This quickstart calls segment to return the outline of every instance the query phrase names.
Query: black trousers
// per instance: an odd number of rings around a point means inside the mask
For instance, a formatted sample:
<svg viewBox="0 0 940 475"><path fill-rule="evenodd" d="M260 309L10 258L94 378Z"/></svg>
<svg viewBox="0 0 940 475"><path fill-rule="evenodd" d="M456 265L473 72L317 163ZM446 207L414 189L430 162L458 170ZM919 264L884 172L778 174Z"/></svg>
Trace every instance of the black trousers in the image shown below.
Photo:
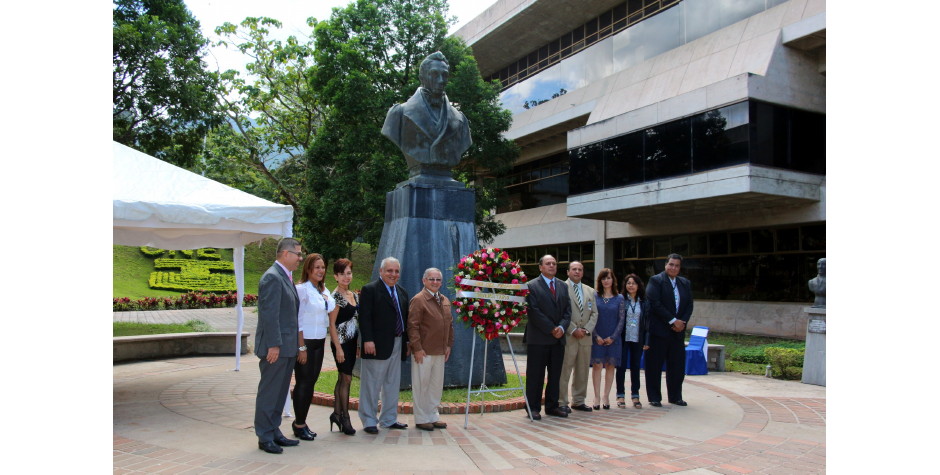
<svg viewBox="0 0 940 475"><path fill-rule="evenodd" d="M555 343L546 345L532 344L527 344L526 397L533 413L538 413L541 409L543 382L547 371L547 381L544 385L545 408L546 412L559 407L560 376L564 357L565 345L559 341Z"/></svg>
<svg viewBox="0 0 940 475"><path fill-rule="evenodd" d="M649 349L646 353L645 368L647 395L650 402L662 402L661 385L662 363L666 360L666 378L668 401L673 402L682 400L682 385L685 373L685 353L684 338L679 334L675 336L665 337L650 335Z"/></svg>
<svg viewBox="0 0 940 475"><path fill-rule="evenodd" d="M306 418L311 404L315 386L320 373L324 357L325 339L305 339L304 343L307 347L307 360L305 364L295 363L295 386L292 395L292 401L294 410L296 426L303 426L306 422Z"/></svg>
<svg viewBox="0 0 940 475"><path fill-rule="evenodd" d="M640 385L640 364L642 353L642 344L638 342L632 342L624 341L622 347L621 365L617 367L615 375L617 397L626 397L625 388L625 373L628 368L630 372L631 388L630 394L632 398L635 394L638 398Z"/></svg>

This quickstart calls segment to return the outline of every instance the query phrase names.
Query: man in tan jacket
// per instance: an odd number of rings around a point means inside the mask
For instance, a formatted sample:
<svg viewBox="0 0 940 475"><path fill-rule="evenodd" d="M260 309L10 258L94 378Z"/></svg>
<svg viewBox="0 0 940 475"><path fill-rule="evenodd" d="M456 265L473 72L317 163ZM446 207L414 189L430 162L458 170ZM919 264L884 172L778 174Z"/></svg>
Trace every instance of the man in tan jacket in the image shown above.
<svg viewBox="0 0 940 475"><path fill-rule="evenodd" d="M439 420L438 408L442 395L445 363L449 358L454 341L453 319L451 312L451 303L448 298L440 293L442 282L442 272L435 268L430 268L425 271L422 280L425 288L411 299L408 314L408 334L414 363L411 370L415 424L418 429L431 431L435 428L447 428L446 423Z"/></svg>
<svg viewBox="0 0 940 475"><path fill-rule="evenodd" d="M567 339L561 375L559 401L563 410L570 413L572 409L589 412L593 409L585 404L592 344L591 336L597 321L596 293L594 289L581 283L584 272L583 264L577 261L573 261L569 264L567 285L571 306L571 321L566 331L570 337ZM569 380L571 385L570 392L571 398L569 402ZM574 372L573 382L571 376Z"/></svg>

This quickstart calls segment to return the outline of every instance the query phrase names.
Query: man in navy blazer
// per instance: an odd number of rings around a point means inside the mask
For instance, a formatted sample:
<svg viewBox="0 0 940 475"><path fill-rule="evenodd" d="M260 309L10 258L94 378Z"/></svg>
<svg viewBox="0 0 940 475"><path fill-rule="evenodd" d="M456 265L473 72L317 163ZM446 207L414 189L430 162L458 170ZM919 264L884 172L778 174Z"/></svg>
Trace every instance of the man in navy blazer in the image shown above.
<svg viewBox="0 0 940 475"><path fill-rule="evenodd" d="M292 272L297 269L303 258L300 242L286 237L278 243L276 261L263 275L259 282L258 307L258 323L255 338L255 353L259 358L260 378L256 398L254 422L259 448L269 453L279 454L283 452L282 446L295 446L299 444L298 440L286 438L279 428L293 369L298 352L306 349L299 337L298 322L299 300L292 278Z"/></svg>
<svg viewBox="0 0 940 475"><path fill-rule="evenodd" d="M552 255L545 255L539 261L540 276L528 281L528 293L526 300L528 305L527 322L522 342L527 345L527 364L526 397L531 410L531 417L535 420L541 419L540 415L543 383L547 369L548 377L545 386L545 414L560 417L567 417L567 413L559 405L560 380L566 344L565 330L570 324L571 310L567 284L555 277L557 270L557 261Z"/></svg>
<svg viewBox="0 0 940 475"><path fill-rule="evenodd" d="M380 279L363 286L360 295L359 322L362 347L360 373L360 399L359 414L365 433L378 434L378 425L391 429L405 429L408 425L397 421L397 411L401 374L401 362L409 356L407 326L410 297L405 290L397 284L400 277L400 262L392 257L387 257L380 262ZM377 415L380 398L382 402L381 414Z"/></svg>
<svg viewBox="0 0 940 475"><path fill-rule="evenodd" d="M682 385L685 373L685 330L693 312L693 301L690 281L678 275L681 269L682 256L674 253L668 256L664 272L651 277L646 289L646 293L651 312L648 322L649 348L646 353L645 368L647 396L652 406L661 407L661 377L663 360L666 360L666 378L668 398L670 403L681 406L687 405L682 396Z"/></svg>

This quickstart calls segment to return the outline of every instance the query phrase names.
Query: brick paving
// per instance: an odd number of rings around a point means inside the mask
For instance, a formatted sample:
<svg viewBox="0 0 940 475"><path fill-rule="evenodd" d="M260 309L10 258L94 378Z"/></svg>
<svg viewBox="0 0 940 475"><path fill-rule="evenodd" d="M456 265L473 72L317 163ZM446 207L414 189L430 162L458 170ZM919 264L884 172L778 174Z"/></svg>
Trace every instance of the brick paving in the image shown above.
<svg viewBox="0 0 940 475"><path fill-rule="evenodd" d="M824 473L826 468L825 420L825 388L757 377L720 373L686 378L686 407L649 407L644 398L644 409L616 408L589 413L575 413L565 419L544 416L541 421L529 422L522 410L471 415L465 429L463 413L442 415L449 428L431 432L415 430L411 415L400 414L400 420L412 425L407 431L381 430L379 434L346 436L327 427L330 407L311 406L308 424L319 434L316 441L285 449L284 455L268 455L257 449L252 426L254 397L258 379L257 358L250 354L242 358L241 371L233 371L232 357L194 357L114 365L113 473L419 473L564 473L599 472L620 473L759 474ZM156 320L200 318L169 311L153 312L119 312ZM220 309L213 309L207 317L227 318ZM354 427L361 428L356 412L352 412ZM325 369L334 364L326 351ZM281 429L289 432L289 420L285 418ZM589 387L588 402L594 397Z"/></svg>

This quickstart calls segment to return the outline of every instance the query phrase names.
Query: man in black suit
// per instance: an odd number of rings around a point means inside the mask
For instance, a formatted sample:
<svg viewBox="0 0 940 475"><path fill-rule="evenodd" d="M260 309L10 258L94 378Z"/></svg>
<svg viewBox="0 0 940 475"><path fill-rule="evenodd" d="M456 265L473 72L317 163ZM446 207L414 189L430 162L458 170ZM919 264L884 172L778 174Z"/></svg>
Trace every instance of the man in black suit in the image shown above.
<svg viewBox="0 0 940 475"><path fill-rule="evenodd" d="M299 242L289 237L279 241L275 262L263 275L259 282L258 305L258 322L255 341L255 353L260 358L259 365L261 374L257 392L254 422L259 448L269 453L278 454L283 452L282 446L295 446L299 444L298 440L286 438L280 430L281 416L290 384L291 376L298 352L305 350L303 339L299 337L298 322L299 298L292 280L292 272L297 269L303 258Z"/></svg>
<svg viewBox="0 0 940 475"><path fill-rule="evenodd" d="M392 429L406 429L407 425L397 421L397 411L401 374L401 364L408 356L408 335L406 331L410 298L405 290L397 284L400 277L400 262L392 257L386 257L380 263L380 279L363 286L360 295L359 321L362 347L360 374L360 399L359 414L365 433L378 434L378 425ZM379 399L383 402L381 414L377 416Z"/></svg>
<svg viewBox="0 0 940 475"><path fill-rule="evenodd" d="M559 397L560 379L566 343L565 330L570 323L571 311L567 284L563 281L555 278L557 271L557 261L552 255L545 255L539 261L540 276L527 282L529 292L526 298L528 309L528 317L523 339L523 343L527 344L527 368L526 395L531 411L531 417L536 420L542 419L540 414L543 384L547 368L548 376L545 386L545 404L546 414L559 417L567 417L567 413L559 407Z"/></svg>
<svg viewBox="0 0 940 475"><path fill-rule="evenodd" d="M682 385L685 373L685 329L692 315L693 307L691 284L688 279L678 276L681 268L682 255L670 254L667 259L665 271L650 278L646 291L652 315L648 321L649 347L646 353L645 367L647 395L651 405L657 407L662 405L661 383L662 363L666 360L666 378L668 398L670 403L681 406L687 405L682 396Z"/></svg>

